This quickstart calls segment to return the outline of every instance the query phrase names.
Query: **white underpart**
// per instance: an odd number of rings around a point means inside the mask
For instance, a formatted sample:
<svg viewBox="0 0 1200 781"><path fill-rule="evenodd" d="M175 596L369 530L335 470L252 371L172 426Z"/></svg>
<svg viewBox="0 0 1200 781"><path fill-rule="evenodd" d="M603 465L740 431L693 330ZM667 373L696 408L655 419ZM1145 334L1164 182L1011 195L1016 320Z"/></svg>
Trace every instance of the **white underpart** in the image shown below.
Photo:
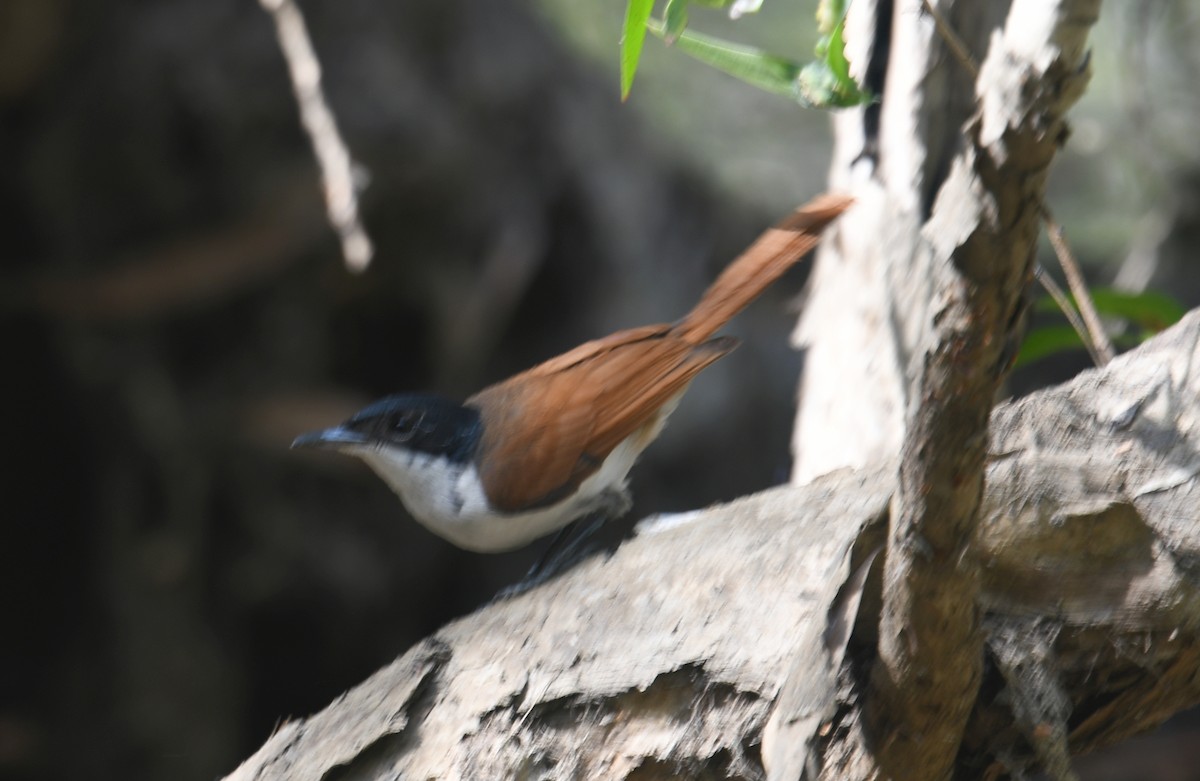
<svg viewBox="0 0 1200 781"><path fill-rule="evenodd" d="M346 450L362 458L399 496L414 518L434 533L462 548L478 552L499 552L517 548L559 529L605 504L605 494L613 490L625 491L627 475L642 451L659 433L681 397L681 392L660 409L660 415L649 429L639 431L622 441L608 456L597 471L584 480L576 493L556 504L522 513L500 513L490 508L474 465L455 464L448 459L396 448L354 447Z"/></svg>

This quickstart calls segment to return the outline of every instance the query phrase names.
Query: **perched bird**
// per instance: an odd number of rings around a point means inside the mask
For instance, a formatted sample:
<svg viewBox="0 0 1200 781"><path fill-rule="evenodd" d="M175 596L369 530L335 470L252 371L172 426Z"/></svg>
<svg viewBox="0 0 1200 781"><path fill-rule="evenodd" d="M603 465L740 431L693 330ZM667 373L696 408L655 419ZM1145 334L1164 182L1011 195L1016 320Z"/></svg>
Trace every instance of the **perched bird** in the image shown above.
<svg viewBox="0 0 1200 781"><path fill-rule="evenodd" d="M641 452L656 438L689 384L701 370L737 347L737 339L710 337L815 245L823 228L852 204L849 196L825 195L815 199L766 232L725 269L690 312L677 322L623 330L583 345L476 393L461 404L433 395L394 395L372 404L337 427L300 435L291 446L328 448L361 458L397 493L412 515L430 530L461 548L479 552L498 552L517 548L588 515L615 517L627 512L631 504L626 477Z"/></svg>

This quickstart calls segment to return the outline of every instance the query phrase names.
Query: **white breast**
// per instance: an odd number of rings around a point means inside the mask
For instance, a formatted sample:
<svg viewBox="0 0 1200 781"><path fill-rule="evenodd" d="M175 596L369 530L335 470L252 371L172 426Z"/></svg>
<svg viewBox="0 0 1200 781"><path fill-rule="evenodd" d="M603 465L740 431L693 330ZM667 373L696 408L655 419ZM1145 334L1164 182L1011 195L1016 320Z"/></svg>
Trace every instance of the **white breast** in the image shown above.
<svg viewBox="0 0 1200 781"><path fill-rule="evenodd" d="M490 508L474 465L453 464L449 459L419 453L365 446L354 450L399 496L414 518L436 534L464 549L479 552L498 552L515 549L548 534L589 513L626 502L626 477L642 451L658 434L679 401L680 393L660 410L660 414L653 423L627 438L610 453L597 471L587 478L573 495L554 505L520 513L498 513Z"/></svg>

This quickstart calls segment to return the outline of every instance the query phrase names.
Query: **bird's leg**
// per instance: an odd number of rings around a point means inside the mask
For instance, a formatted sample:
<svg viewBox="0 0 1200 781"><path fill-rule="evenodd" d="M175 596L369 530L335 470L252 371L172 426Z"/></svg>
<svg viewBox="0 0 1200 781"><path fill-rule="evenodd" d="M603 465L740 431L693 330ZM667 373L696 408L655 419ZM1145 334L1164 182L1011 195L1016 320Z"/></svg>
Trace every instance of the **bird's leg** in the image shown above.
<svg viewBox="0 0 1200 781"><path fill-rule="evenodd" d="M591 553L593 547L590 543L595 535L608 519L606 514L594 513L575 520L556 533L546 551L526 574L526 580L544 580L568 568Z"/></svg>
<svg viewBox="0 0 1200 781"><path fill-rule="evenodd" d="M571 568L595 552L595 546L591 544L595 535L608 521L626 514L632 506L631 496L624 484L595 496L588 512L557 531L545 552L540 556L521 581L500 591L497 595L497 599L515 596L543 583Z"/></svg>
<svg viewBox="0 0 1200 781"><path fill-rule="evenodd" d="M609 519L606 513L592 513L576 520L559 530L552 539L550 545L529 570L521 581L500 591L495 598L500 599L519 595L547 581L568 570L596 552L593 538Z"/></svg>

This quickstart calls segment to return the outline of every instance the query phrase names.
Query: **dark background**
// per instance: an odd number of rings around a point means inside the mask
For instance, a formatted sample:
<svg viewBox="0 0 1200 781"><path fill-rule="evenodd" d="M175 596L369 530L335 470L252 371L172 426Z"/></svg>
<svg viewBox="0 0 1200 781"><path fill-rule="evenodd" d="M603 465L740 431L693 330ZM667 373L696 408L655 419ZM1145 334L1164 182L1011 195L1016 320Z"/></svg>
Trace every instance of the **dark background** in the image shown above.
<svg viewBox="0 0 1200 781"><path fill-rule="evenodd" d="M630 106L617 99L615 55L620 2L596 20L512 0L349 0L304 3L331 102L353 153L370 179L362 207L378 256L364 275L346 272L324 218L317 177L269 19L252 0L0 0L0 337L5 368L0 408L4 447L0 549L0 776L19 778L209 779L229 771L285 718L313 712L453 616L463 615L520 576L538 550L487 557L459 552L412 523L386 487L355 461L287 450L295 433L336 422L368 400L398 390L432 390L459 397L597 335L682 314L716 272L767 223L821 187L826 150L812 140L826 120L708 74L653 53ZM794 379L803 360L786 346L801 269L730 326L747 344L705 374L634 474L635 517L727 499L786 480ZM1195 231L1197 168L1186 154L1123 163L1122 131L1104 126L1106 110L1157 117L1154 100L1122 93L1117 78L1080 122L1103 137L1064 156L1054 203L1094 276L1107 280L1144 244L1155 257L1152 277L1190 305L1198 299L1187 238ZM1161 779L1200 778L1169 733L1152 739ZM1086 364L1081 353L1046 362L1019 375L1018 391L1066 377ZM1110 35L1143 42L1180 22L1129 16ZM1090 778L1152 777L1114 774L1133 749L1092 767ZM588 37L611 42L601 57L588 51Z"/></svg>

